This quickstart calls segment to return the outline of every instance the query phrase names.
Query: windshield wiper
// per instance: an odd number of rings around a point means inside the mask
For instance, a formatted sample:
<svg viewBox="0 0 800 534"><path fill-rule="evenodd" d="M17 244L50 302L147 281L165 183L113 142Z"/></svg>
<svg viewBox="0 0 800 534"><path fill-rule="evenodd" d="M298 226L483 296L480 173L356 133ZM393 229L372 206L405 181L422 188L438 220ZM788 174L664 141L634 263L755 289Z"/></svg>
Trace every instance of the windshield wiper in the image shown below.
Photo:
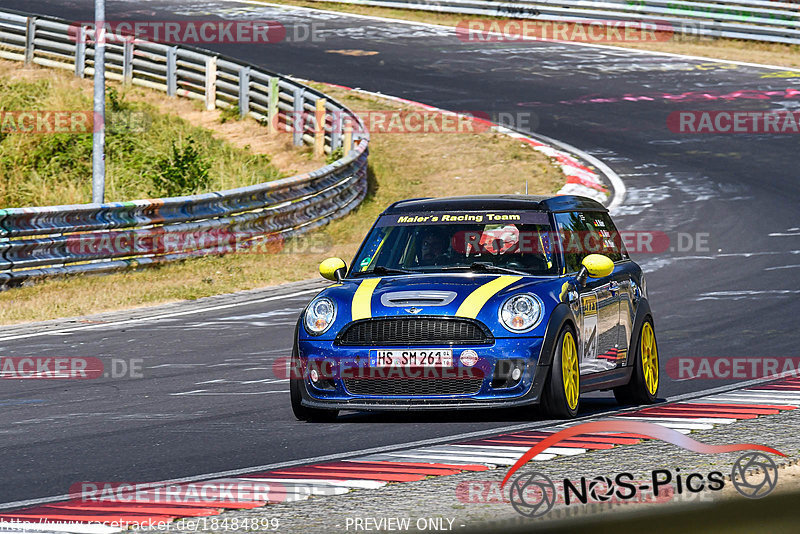
<svg viewBox="0 0 800 534"><path fill-rule="evenodd" d="M442 267L437 270L441 271L470 270L476 272L499 272L529 276L531 275L531 273L504 267L485 262L474 262L467 266L454 266Z"/></svg>
<svg viewBox="0 0 800 534"><path fill-rule="evenodd" d="M522 275L527 275L531 274L525 272L513 269L495 265L490 263L480 262L474 262L470 264L469 269L473 271L480 272L502 272L506 273Z"/></svg>
<svg viewBox="0 0 800 534"><path fill-rule="evenodd" d="M375 266L372 270L355 272L352 276L356 276L371 275L375 274L379 275L402 274L415 274L415 271L394 268L390 268L382 266Z"/></svg>

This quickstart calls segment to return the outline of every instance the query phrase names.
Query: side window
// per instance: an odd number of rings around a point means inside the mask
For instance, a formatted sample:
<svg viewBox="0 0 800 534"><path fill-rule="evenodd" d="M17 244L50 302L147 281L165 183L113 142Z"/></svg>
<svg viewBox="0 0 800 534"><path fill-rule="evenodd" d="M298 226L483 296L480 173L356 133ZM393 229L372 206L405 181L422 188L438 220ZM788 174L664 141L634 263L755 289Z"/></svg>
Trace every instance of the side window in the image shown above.
<svg viewBox="0 0 800 534"><path fill-rule="evenodd" d="M587 254L583 250L583 246L581 242L581 235L585 234L587 226L585 214L579 212L555 213L555 218L558 225L558 231L562 249L564 253L566 273L578 271L581 267L581 262Z"/></svg>
<svg viewBox="0 0 800 534"><path fill-rule="evenodd" d="M604 242L604 253L615 262L630 258L625 247L622 237L613 222L610 215L606 212L598 212L591 215L604 224L605 237Z"/></svg>
<svg viewBox="0 0 800 534"><path fill-rule="evenodd" d="M566 273L579 271L583 259L588 255L594 253L604 254L615 262L623 260L624 247L620 236L609 215L604 212L569 212L555 214L555 218L558 224L558 230L564 254L566 266Z"/></svg>

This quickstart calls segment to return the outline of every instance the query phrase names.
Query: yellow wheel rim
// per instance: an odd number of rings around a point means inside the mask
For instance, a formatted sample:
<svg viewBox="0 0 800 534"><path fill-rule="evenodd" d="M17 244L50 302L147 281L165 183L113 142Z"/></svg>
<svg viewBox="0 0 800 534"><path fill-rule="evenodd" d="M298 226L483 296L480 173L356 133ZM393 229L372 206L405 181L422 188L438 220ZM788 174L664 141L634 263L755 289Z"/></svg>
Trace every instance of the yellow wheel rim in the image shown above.
<svg viewBox="0 0 800 534"><path fill-rule="evenodd" d="M644 378L647 389L651 395L655 395L658 388L659 380L659 368L657 350L654 332L652 326L649 322L645 322L642 329L641 340L641 353Z"/></svg>
<svg viewBox="0 0 800 534"><path fill-rule="evenodd" d="M566 332L563 338L561 350L561 357L562 375L565 395L568 406L572 410L577 409L579 394L579 370L577 350L573 335L569 332Z"/></svg>

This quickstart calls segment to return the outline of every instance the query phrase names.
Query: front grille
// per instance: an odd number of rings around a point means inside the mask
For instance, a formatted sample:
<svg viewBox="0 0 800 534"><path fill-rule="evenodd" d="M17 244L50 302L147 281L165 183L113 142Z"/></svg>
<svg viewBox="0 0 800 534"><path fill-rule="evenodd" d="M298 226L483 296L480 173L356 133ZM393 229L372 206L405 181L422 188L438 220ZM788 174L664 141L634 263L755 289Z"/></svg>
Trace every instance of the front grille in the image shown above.
<svg viewBox="0 0 800 534"><path fill-rule="evenodd" d="M445 395L458 395L475 394L479 392L483 381L481 378L422 379L417 378L386 378L344 379L344 385L351 394L358 395L391 396L422 396Z"/></svg>
<svg viewBox="0 0 800 534"><path fill-rule="evenodd" d="M486 344L492 342L492 337L481 324L474 320L449 317L401 317L399 318L381 318L361 320L350 324L339 335L336 342L341 345L407 345L456 344Z"/></svg>

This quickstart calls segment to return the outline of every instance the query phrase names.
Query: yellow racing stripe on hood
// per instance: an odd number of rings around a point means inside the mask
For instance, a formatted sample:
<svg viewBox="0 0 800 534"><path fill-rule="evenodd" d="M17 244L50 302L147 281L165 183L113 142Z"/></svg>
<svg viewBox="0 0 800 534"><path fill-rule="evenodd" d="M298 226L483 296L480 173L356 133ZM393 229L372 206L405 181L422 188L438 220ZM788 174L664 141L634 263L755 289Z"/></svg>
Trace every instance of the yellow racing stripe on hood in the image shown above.
<svg viewBox="0 0 800 534"><path fill-rule="evenodd" d="M456 316L475 319L487 301L501 290L520 280L523 276L501 276L480 286L467 296L456 312Z"/></svg>
<svg viewBox="0 0 800 534"><path fill-rule="evenodd" d="M371 309L371 300L375 289L381 280L378 276L377 278L368 278L363 280L355 292L353 298L351 307L352 321L369 318L372 316Z"/></svg>

